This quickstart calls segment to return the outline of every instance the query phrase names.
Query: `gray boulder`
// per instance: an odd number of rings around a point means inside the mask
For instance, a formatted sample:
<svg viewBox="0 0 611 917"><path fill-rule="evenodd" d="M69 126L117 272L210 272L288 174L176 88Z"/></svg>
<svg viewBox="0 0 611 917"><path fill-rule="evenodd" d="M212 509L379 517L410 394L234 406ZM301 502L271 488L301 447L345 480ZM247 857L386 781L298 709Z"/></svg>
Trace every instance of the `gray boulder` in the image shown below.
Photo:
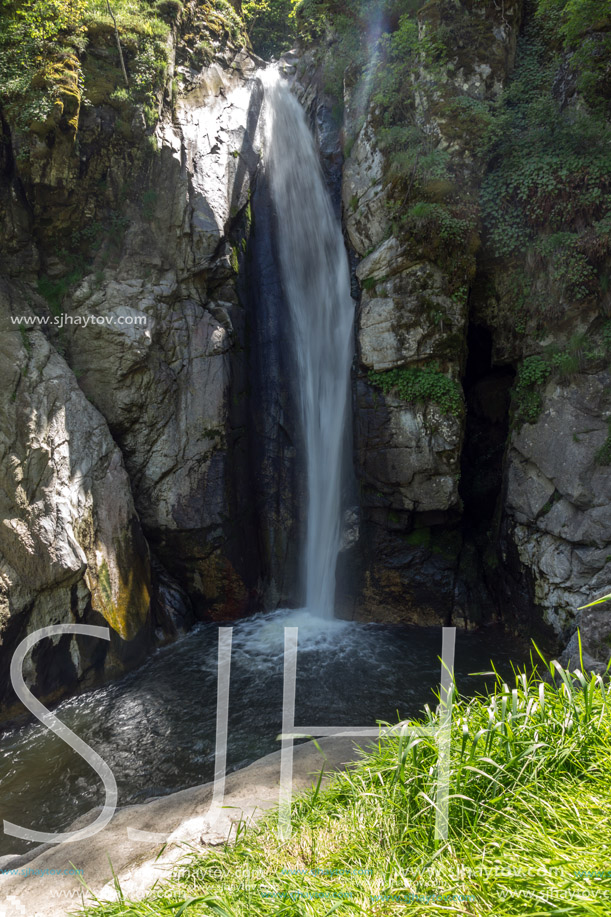
<svg viewBox="0 0 611 917"><path fill-rule="evenodd" d="M564 386L550 381L543 393L543 409L536 424L526 424L512 435L507 462L507 488L506 511L512 538L517 546L521 562L530 572L534 585L534 597L548 622L560 637L566 637L583 620L585 628L582 636L587 654L600 661L603 642L596 634L608 611L578 615L577 609L608 589L611 579L611 518L608 513L611 500L611 467L601 463L600 451L609 434L608 421L611 416L611 402L608 395L611 378L608 372L580 375Z"/></svg>
<svg viewBox="0 0 611 917"><path fill-rule="evenodd" d="M14 326L10 317L30 315L25 288L0 283L0 321L2 325L0 364L0 629L2 641L2 680L0 697L9 698L7 653L27 634L50 624L84 622L110 625L113 638L109 646L78 636L61 637L56 648L47 641L26 659L25 681L46 697L83 679L98 677L101 671L115 672L146 650L151 638L151 582L149 556L132 498L129 480L120 453L101 414L86 398L66 362L50 345L40 330Z"/></svg>

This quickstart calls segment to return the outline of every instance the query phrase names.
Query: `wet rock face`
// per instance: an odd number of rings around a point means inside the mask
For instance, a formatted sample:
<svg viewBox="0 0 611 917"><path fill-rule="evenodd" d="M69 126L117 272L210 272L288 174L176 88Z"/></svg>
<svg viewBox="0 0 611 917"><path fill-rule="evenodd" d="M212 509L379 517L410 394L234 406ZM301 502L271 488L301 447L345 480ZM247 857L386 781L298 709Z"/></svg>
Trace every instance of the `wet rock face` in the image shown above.
<svg viewBox="0 0 611 917"><path fill-rule="evenodd" d="M358 374L354 388L355 471L360 484L364 526L361 563L365 568L356 605L357 613L377 619L421 621L447 620L452 608L453 576L439 576L439 558L406 540L419 513L438 513L437 522L459 505L458 487L463 426L462 416L447 416L433 404L407 404L394 392L386 394L370 382L369 373L418 367L434 361L448 369L451 376L460 376L466 320L466 304L454 301L446 294L444 273L410 245L389 234L388 199L383 184L383 162L370 124L366 122L358 135L344 170L343 199L345 225L349 240L362 258L356 268L361 300L357 321Z"/></svg>
<svg viewBox="0 0 611 917"><path fill-rule="evenodd" d="M304 523L305 477L295 458L300 452L292 353L287 343L282 291L274 252L276 228L263 177L257 186L262 91L254 76L258 63L246 53L228 50L200 72L184 70L185 88L156 128L154 153L142 125L132 126L128 144L117 134L116 113L102 103L83 107L78 122L80 161L75 181L74 142L21 180L11 148L15 136L3 121L0 167L15 187L2 196L2 239L6 242L4 272L22 278L16 296L51 323L35 338L66 378L53 403L70 398L80 422L63 445L67 462L81 463L80 445L94 451L91 462L108 464L108 473L70 513L55 517L52 539L59 545L38 557L39 580L30 577L26 531L35 521L14 522L24 538L3 544L4 641L9 654L20 634L55 620L109 621L114 633L109 655L79 639L60 643L66 660L43 691L120 669L136 660L139 650L191 625L194 615L229 620L262 606L294 601ZM339 205L341 161L338 131L313 87L311 114L323 148L323 161ZM48 238L65 231L79 213L83 233L103 235L95 256L85 255L77 271ZM54 502L71 505L73 484L65 474L45 483ZM18 481L6 479L7 517L17 519ZM6 358L9 375L27 359L23 344ZM113 230L98 222L106 206L112 206ZM47 222L36 246L31 243L35 226L47 214ZM32 675L54 667L47 652ZM52 379L40 379L40 399L47 399ZM34 293L38 273L41 277L49 302ZM12 443L12 422L5 418L1 430ZM52 323L58 311L68 316L59 328ZM36 449L24 441L22 460ZM28 592L14 570L31 580Z"/></svg>
<svg viewBox="0 0 611 917"><path fill-rule="evenodd" d="M392 237L360 263L356 270L357 278L366 284L361 296L360 327L359 337L361 362L368 369L378 372L450 354L453 360L460 359L462 340L466 318L466 306L447 296L444 291L444 278L441 269L428 262L411 263L405 252L398 249L396 240ZM458 345L455 351L451 350L453 342ZM456 341L450 336L456 334Z"/></svg>
<svg viewBox="0 0 611 917"><path fill-rule="evenodd" d="M36 339L62 367L65 383L56 403L69 396L81 406L78 430L66 441L67 461L80 462L78 444L98 442L104 429L109 475L72 514L88 513L88 523L81 519L82 550L71 515L56 517L53 537L62 548L56 590L51 554L39 557L40 577L27 592L12 571L28 548L27 539L6 547L4 638L8 654L19 636L36 626L57 620L109 621L115 635L108 656L85 641L66 641L66 661L45 691L130 665L142 649L192 625L195 616L229 620L261 607L290 601L299 577L298 549L303 537L304 476L295 459L300 447L292 357L281 318L283 293L275 264L275 223L263 179L257 184L262 91L254 76L258 63L245 52L227 50L200 72L184 70L185 85L171 112L163 110L151 154L149 137L135 125L128 155L116 130L116 115L103 104L82 109L79 124L79 181L65 185L73 163L39 163L44 189L30 173L22 184L12 155L10 127L3 124L0 165L15 186L2 200L2 234L13 260L4 262L5 273L22 277L15 297L29 300L34 313L54 319L47 302L33 292L38 271L47 290L63 289L50 306L68 316L60 328L51 324ZM47 243L45 234L32 246L33 226L45 210L57 231L64 228L81 208L86 232L103 208L102 192L117 206L116 187L128 180L139 185L128 192L113 233L118 237L113 248L105 235L97 255L72 274L64 252ZM328 141L326 161L338 184L341 161L337 136L314 95L313 117ZM54 500L69 503L72 484L63 476L48 484ZM7 507L19 499L16 481L6 480ZM45 376L39 384L43 400L51 383ZM52 668L46 653L36 671ZM7 367L20 363L21 357L9 356Z"/></svg>
<svg viewBox="0 0 611 917"><path fill-rule="evenodd" d="M373 105L360 110L358 90L346 88L346 130L350 140L343 178L342 201L346 236L357 257L355 276L360 289L354 393L356 466L362 500L362 604L354 603L364 616L414 619L413 596L422 604L424 618L448 620L471 627L500 614L514 630L566 639L577 622L574 609L599 591L608 591L609 531L604 517L609 501L607 468L596 457L608 436L607 380L604 373L583 374L566 387L548 385L540 421L509 433L510 392L520 360L537 349L535 330L516 345L515 315L509 315L510 329L490 309L483 325L491 338L486 359L472 378L469 334L481 320L474 289L488 285L484 259L468 258L480 242L466 237L462 245L465 286L459 290L451 285L452 262L418 233L417 221L409 224L413 231L397 229L401 208L413 205L409 190L402 202L392 194L393 177L378 136L382 112ZM523 4L481 5L432 0L419 15L421 35L451 33L454 38L443 77L422 65L414 85L414 120L451 159L453 171L476 200L484 174L473 135L453 118L448 99L475 102L498 99L514 61ZM449 378L463 382L466 410L447 415L429 401L404 403L399 386L381 385L385 374L415 371L432 363ZM600 312L598 303L581 303L565 309L563 326L551 330L548 340L560 345L578 331L586 333ZM572 104L576 90L565 61L552 91L565 104ZM491 265L491 290L507 288L508 265ZM537 289L551 285L550 277L540 276ZM430 593L419 587L428 576ZM600 653L601 638L592 637Z"/></svg>
<svg viewBox="0 0 611 917"><path fill-rule="evenodd" d="M356 435L358 444L357 469L364 486L386 500L390 509L422 512L447 510L458 503L458 490L461 426L458 418L445 416L432 405L420 408L405 403L399 398L388 395L382 402L367 384L359 383L357 387L358 409Z"/></svg>
<svg viewBox="0 0 611 917"><path fill-rule="evenodd" d="M452 545L448 543L448 550L432 552L424 534L420 545L420 531L406 535L405 517L381 507L369 511L360 546L362 562L357 597L350 609L351 614L356 620L408 624L422 626L443 626L452 623L455 596L456 553Z"/></svg>
<svg viewBox="0 0 611 917"><path fill-rule="evenodd" d="M298 587L301 577L300 560L305 531L304 509L307 504L305 450L300 421L299 393L296 386L296 357L287 320L287 306L280 276L277 252L277 225L266 178L261 174L252 197L253 227L249 241L242 285L243 299L247 306L249 351L247 369L250 391L247 401L246 442L248 454L238 472L242 495L241 504L251 507L251 534L257 537L261 569L262 599L265 607L278 607L298 601Z"/></svg>
<svg viewBox="0 0 611 917"><path fill-rule="evenodd" d="M0 286L0 320L2 327L2 350L0 354L0 515L0 627L3 637L0 652L0 711L16 701L8 682L10 656L17 640L49 624L82 623L108 624L113 635L110 644L76 636L62 636L56 648L46 639L25 662L26 683L44 696L56 695L78 682L118 672L124 665L143 657L152 644L151 574L148 550L135 510L128 477L121 456L104 419L79 388L69 367L38 330L18 331L9 318L25 313L25 289L3 282Z"/></svg>
<svg viewBox="0 0 611 917"><path fill-rule="evenodd" d="M154 642L191 625L195 614L230 618L256 607L259 593L259 538L253 534L250 508L234 463L247 464L248 373L245 360L247 325L237 290L237 271L250 224L249 194L259 158L254 146L262 95L251 81L257 64L245 53L229 50L188 80L186 91L157 126L156 152L151 153L150 139L135 127L129 140L134 155L127 157L115 129L116 114L103 105L81 111L79 181L71 182L76 146L69 144L21 182L12 149L15 138L3 120L0 167L13 188L2 187L3 272L21 280L3 289L3 319L9 330L2 357L3 393L0 440L3 444L3 525L0 535L2 609L0 627L7 660L20 636L46 624L66 621L109 622L113 636L109 649L87 638L62 638L57 646L35 649L27 680L47 697L76 683L115 673L137 661ZM34 225L45 216L58 233L79 209L86 232L104 234L98 255L71 272L65 253L46 242L49 224L33 244ZM130 191L114 231L91 219L100 212L100 186L112 197L117 183L129 180L142 184ZM11 329L9 315L25 311L52 318L44 332ZM47 302L35 293L37 270L55 298L51 308L69 317L56 328ZM69 291L58 302L56 289Z"/></svg>
<svg viewBox="0 0 611 917"><path fill-rule="evenodd" d="M608 587L611 574L611 522L608 511L611 495L611 468L601 462L600 454L609 434L607 420L611 415L609 394L610 374L580 375L565 386L550 382L544 392L543 408L537 423L525 424L512 435L508 454L506 512L509 533L517 548L520 559L533 578L535 600L556 632L564 636L589 615L575 616L575 610Z"/></svg>
<svg viewBox="0 0 611 917"><path fill-rule="evenodd" d="M341 139L342 123L337 114L338 108L337 99L327 92L318 55L310 51L291 51L282 56L279 66L292 91L306 112L319 151L320 161L326 185L338 217L341 217L341 201L343 184L344 158Z"/></svg>
<svg viewBox="0 0 611 917"><path fill-rule="evenodd" d="M228 242L229 228L239 220L249 200L250 186L259 159L254 147L261 97L248 83L256 67L246 54L207 67L177 105L173 121L163 121L159 129L160 154L154 162L149 220L139 217L129 228L120 265L99 284L94 277L86 277L71 297L74 311L83 316L93 313L128 318L132 322L77 329L70 336L72 361L83 388L103 412L124 454L144 532L165 566L184 584L201 613L236 615L246 610L250 597L249 588L236 568L238 547L227 547L236 529L230 509L234 487L228 463L234 435L230 419L232 363L236 349L243 346L244 321L236 290L237 242Z"/></svg>
<svg viewBox="0 0 611 917"><path fill-rule="evenodd" d="M382 244L387 236L389 227L387 195L384 189L383 166L383 156L377 146L377 140L370 120L368 120L359 132L350 155L345 164L343 177L342 198L346 230L351 244L360 256Z"/></svg>

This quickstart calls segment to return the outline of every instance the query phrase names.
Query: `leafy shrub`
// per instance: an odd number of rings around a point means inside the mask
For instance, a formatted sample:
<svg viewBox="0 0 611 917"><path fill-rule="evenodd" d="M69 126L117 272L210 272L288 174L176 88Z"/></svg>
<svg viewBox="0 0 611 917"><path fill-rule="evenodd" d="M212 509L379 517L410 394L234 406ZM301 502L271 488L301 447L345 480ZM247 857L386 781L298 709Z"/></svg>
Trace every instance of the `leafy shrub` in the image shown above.
<svg viewBox="0 0 611 917"><path fill-rule="evenodd" d="M113 6L125 55L130 86L124 87L113 41L110 45L112 55L106 64L92 63L93 58L80 59L86 44L108 43L114 27L104 0L18 0L15 4L0 5L0 90L7 104L5 110L10 122L22 130L41 129L58 99L74 128L78 128L78 107L80 101L87 102L88 81L91 77L94 89L99 83L105 87L102 91L103 100L111 100L123 109L131 103L142 108L150 126L157 120L157 94L164 86L167 70L167 25L152 14L147 0L113 0ZM166 0L171 4L178 0Z"/></svg>
<svg viewBox="0 0 611 917"><path fill-rule="evenodd" d="M481 188L481 202L489 249L494 256L505 258L532 253L531 272L547 271L553 287L545 296L531 299L528 306L535 316L548 317L557 315L566 302L579 302L600 293L601 271L611 249L611 129L596 107L563 106L556 89L563 60L561 53L578 34L577 25L567 25L575 15L584 27L585 20L571 0L537 0L537 16L530 18L519 41L516 68L484 140L493 162ZM596 64L601 73L609 68L602 58Z"/></svg>
<svg viewBox="0 0 611 917"><path fill-rule="evenodd" d="M129 103L130 99L130 95L128 90L124 87L119 87L113 91L110 96L110 101L116 103L120 106L125 103Z"/></svg>
<svg viewBox="0 0 611 917"><path fill-rule="evenodd" d="M244 23L242 19L228 0L211 0L213 9L222 16L223 23L230 40L237 44L245 44L246 42Z"/></svg>
<svg viewBox="0 0 611 917"><path fill-rule="evenodd" d="M524 423L537 423L542 407L542 397L539 390L545 383L551 374L552 368L548 362L539 356L531 356L524 360L519 369L513 393L513 416L514 424L519 427Z"/></svg>
<svg viewBox="0 0 611 917"><path fill-rule="evenodd" d="M410 403L435 404L444 414L458 416L462 412L463 406L462 388L458 383L440 371L436 363L422 368L401 368L380 372L369 372L368 379L371 384L382 389L385 395L392 392L402 399Z"/></svg>
<svg viewBox="0 0 611 917"><path fill-rule="evenodd" d="M285 51L289 50L296 43L297 31L294 8L295 4L294 0L247 0L242 7L243 14L249 38L256 53L264 58L277 57Z"/></svg>
<svg viewBox="0 0 611 917"><path fill-rule="evenodd" d="M576 77L578 87L592 108L608 114L611 97L611 83L609 69L606 65L611 57L611 0L537 0L537 15L550 36L555 39L556 44L571 55L570 66Z"/></svg>
<svg viewBox="0 0 611 917"><path fill-rule="evenodd" d="M440 204L421 201L411 207L407 213L407 221L412 221L421 228L428 227L429 233L436 235L440 241L447 245L459 245L464 244L466 239L475 229L474 221L468 217L460 218L449 208Z"/></svg>
<svg viewBox="0 0 611 917"><path fill-rule="evenodd" d="M180 0L160 0L156 5L156 9L159 16L169 22L173 22L176 21L182 12L183 6Z"/></svg>

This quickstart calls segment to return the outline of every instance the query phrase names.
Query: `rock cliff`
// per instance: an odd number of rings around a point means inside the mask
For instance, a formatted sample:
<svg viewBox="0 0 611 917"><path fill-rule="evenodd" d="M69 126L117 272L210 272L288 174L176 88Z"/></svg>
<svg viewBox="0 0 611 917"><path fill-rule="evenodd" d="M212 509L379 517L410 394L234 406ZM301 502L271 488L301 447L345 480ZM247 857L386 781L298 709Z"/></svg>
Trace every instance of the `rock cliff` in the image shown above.
<svg viewBox="0 0 611 917"><path fill-rule="evenodd" d="M473 154L472 120L463 116L470 107L479 112L498 100L513 66L522 10L520 2L497 9L428 2L420 12L418 38L421 44L444 27L478 38L470 45L458 43L444 56L443 67L416 50L412 67L404 73L405 121L413 127L401 140L412 153L404 183L397 187L397 155L385 125L385 110L395 104L375 93L364 99L361 79L346 85L346 118L347 156L343 177L343 202L347 239L361 260L355 270L361 291L357 331L358 369L355 380L355 454L364 514L363 591L357 601L358 613L396 620L478 623L483 613L484 596L467 597L478 577L468 575L470 547L460 524L464 501L460 485L467 413L461 382L466 372L469 292L476 276L481 231L475 203L486 160ZM419 160L438 156L437 167L418 176ZM392 66L392 51L385 61L377 66ZM402 221L400 211L410 212Z"/></svg>
<svg viewBox="0 0 611 917"><path fill-rule="evenodd" d="M3 524L0 530L0 618L3 634L1 695L10 696L8 677L10 655L17 641L30 632L47 625L82 621L110 624L113 638L103 664L108 673L120 671L121 666L140 657L152 641L151 572L148 551L134 505L129 481L120 452L102 415L86 398L69 367L38 329L21 334L8 319L26 310L27 292L24 287L3 282L0 292L2 315L2 428L1 441L2 483L0 495ZM45 695L62 686L91 675L104 659L95 640L73 636L60 638L57 647L44 640L28 660L27 680Z"/></svg>
<svg viewBox="0 0 611 917"><path fill-rule="evenodd" d="M227 621L264 606L294 602L304 524L303 469L276 254L276 226L258 150L262 95L254 74L261 62L249 49L239 17L228 5L203 0L161 19L121 26L130 86L123 87L110 20L92 19L86 35L32 74L27 89L5 94L0 110L1 388L0 662L2 712L13 704L6 671L17 640L47 623L107 621L114 637L107 648L81 637L41 645L28 664L27 679L47 699L132 666L153 646L205 616ZM341 613L369 620L478 626L501 618L512 630L566 642L582 621L590 663L607 659L609 631L604 610L576 614L577 607L608 587L610 563L607 511L611 496L608 152L608 74L602 63L609 24L551 20L538 0L507 0L500 4L430 0L344 34L331 17L308 31L309 45L285 56L282 66L310 117L330 192L343 222L358 304L353 382L353 464L344 495L347 526L338 597Z"/></svg>
<svg viewBox="0 0 611 917"><path fill-rule="evenodd" d="M231 467L247 468L248 378L244 369L245 317L237 289L238 268L250 227L250 191L259 158L254 146L261 99L252 81L257 59L231 41L231 24L204 7L192 10L167 37L168 73L158 86L154 118L137 101L117 97L105 30L92 30L80 63L86 95L64 74L76 94L70 109L59 93L53 113L43 124L22 124L8 103L2 122L3 339L2 365L2 585L3 701L11 705L7 662L18 638L51 622L109 623L113 636L108 652L90 639L62 639L60 649L43 645L33 655L26 678L44 697L55 697L76 683L114 674L142 658L155 642L189 626L201 614L233 617L256 607L260 562L251 506L241 498L242 477ZM210 44L200 53L196 42L208 36Z"/></svg>
<svg viewBox="0 0 611 917"><path fill-rule="evenodd" d="M413 21L399 20L365 67L346 70L343 211L348 242L358 256L356 275L360 289L355 382L355 461L363 506L362 587L355 600L356 614L401 620L452 622L470 627L498 618L518 632L564 642L581 622L588 661L607 660L605 611L578 614L577 608L609 586L607 512L609 503L608 290L609 249L605 139L608 135L608 72L596 68L608 25L549 19L545 4L514 2L502 6L428 1ZM564 38L571 31L585 37L581 53ZM593 147L584 153L580 137L589 135Z"/></svg>

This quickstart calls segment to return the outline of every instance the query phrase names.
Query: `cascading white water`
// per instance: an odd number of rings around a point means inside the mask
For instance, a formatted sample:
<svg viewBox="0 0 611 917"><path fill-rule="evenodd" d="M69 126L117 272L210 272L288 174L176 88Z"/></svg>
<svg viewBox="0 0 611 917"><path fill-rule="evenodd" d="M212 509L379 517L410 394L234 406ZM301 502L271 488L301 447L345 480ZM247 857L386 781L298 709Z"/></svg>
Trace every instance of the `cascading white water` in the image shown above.
<svg viewBox="0 0 611 917"><path fill-rule="evenodd" d="M341 495L344 435L348 404L354 306L350 291L349 268L340 225L334 214L324 181L315 144L303 110L276 69L270 68L261 74L265 95L265 166L277 219L281 275L288 303L297 364L296 369L306 453L308 503L305 559L306 609L312 613L327 618L333 617L336 569L341 537Z"/></svg>

